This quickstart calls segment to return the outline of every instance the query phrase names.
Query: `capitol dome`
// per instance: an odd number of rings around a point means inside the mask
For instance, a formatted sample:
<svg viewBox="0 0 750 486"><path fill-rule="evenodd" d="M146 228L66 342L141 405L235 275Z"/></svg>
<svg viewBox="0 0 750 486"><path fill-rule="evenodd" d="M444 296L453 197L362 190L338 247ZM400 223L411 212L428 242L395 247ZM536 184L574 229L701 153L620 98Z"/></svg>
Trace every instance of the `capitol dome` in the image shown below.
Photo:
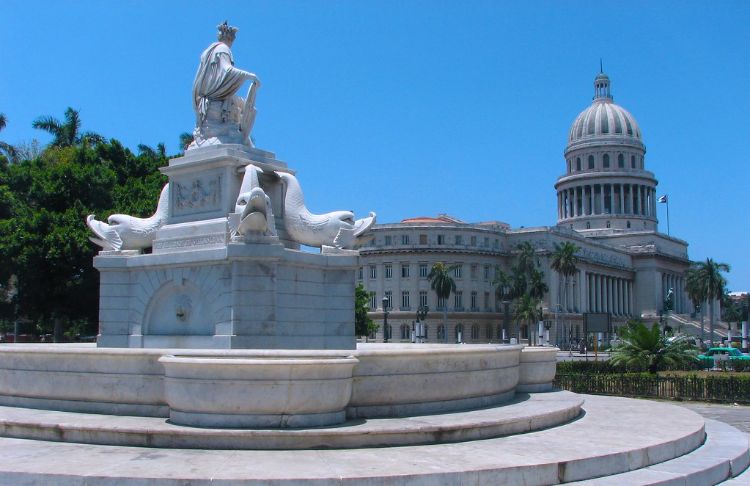
<svg viewBox="0 0 750 486"><path fill-rule="evenodd" d="M634 117L622 107L614 103L610 90L610 79L605 73L599 73L594 80L595 93L592 104L578 115L571 127L568 139L568 146L576 145L610 137L616 138L620 142L642 144L641 131Z"/></svg>
<svg viewBox="0 0 750 486"><path fill-rule="evenodd" d="M558 197L558 225L565 225L574 230L596 234L615 231L625 232L657 230L656 206L656 187L658 183L653 174L645 169L644 162L646 148L642 141L641 131L634 117L625 109L614 103L610 90L610 78L601 71L594 79L595 90L592 104L577 116L569 132L567 146L565 150L566 173L559 177L555 185Z"/></svg>

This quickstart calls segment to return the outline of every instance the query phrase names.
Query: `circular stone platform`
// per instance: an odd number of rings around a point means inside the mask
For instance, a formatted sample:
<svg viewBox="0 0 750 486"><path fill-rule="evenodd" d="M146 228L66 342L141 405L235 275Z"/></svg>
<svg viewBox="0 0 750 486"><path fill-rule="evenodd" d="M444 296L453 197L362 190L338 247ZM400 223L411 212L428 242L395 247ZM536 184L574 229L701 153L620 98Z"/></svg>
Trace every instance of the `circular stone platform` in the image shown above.
<svg viewBox="0 0 750 486"><path fill-rule="evenodd" d="M317 484L509 484L542 485L585 480L609 475L645 472L674 478L683 473L650 470L686 458L715 473L712 478L726 478L747 467L748 444L739 444L731 435L733 455L729 456L727 445L713 440L720 446L711 456L720 466L711 467L693 457L712 443L712 432L706 442L706 420L691 411L668 404L612 397L584 396L584 415L562 426L499 438L416 446L323 450L207 450L112 446L6 438L0 439L0 484L45 484L68 485L132 484L201 485L299 484L302 480ZM551 399L563 395L553 392L542 395ZM653 484L649 482L631 481L618 484ZM715 484L718 479L699 484Z"/></svg>
<svg viewBox="0 0 750 486"><path fill-rule="evenodd" d="M172 424L163 418L118 416L63 412L9 407L0 407L0 436L95 444L171 448L212 449L285 449L352 448L432 444L484 439L528 432L561 425L580 416L583 399L578 395L564 391L554 393L522 394L500 406L470 411L411 417L375 419L354 419L333 427L297 429L231 429L199 428Z"/></svg>

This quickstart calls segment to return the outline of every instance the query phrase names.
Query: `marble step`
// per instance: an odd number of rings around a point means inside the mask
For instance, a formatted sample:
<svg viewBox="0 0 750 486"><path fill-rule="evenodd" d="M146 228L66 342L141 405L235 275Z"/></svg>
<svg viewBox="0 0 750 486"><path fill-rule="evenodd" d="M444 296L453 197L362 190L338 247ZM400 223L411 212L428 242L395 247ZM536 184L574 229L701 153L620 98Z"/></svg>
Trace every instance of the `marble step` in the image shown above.
<svg viewBox="0 0 750 486"><path fill-rule="evenodd" d="M748 467L750 463L750 442L747 435L725 423L707 419L705 427L706 439L702 446L691 452L668 461L624 473L598 478L570 483L579 486L665 485L704 486L719 484L728 479L739 475L746 476L745 481L736 484L750 485Z"/></svg>
<svg viewBox="0 0 750 486"><path fill-rule="evenodd" d="M258 450L383 447L456 442L485 439L525 433L558 426L573 420L581 414L584 398L566 390L547 393L520 394L510 401L497 406L469 411L397 418L369 419L354 419L337 426L300 429L231 429L203 428L174 425L165 418L122 416L54 411L0 406L0 436L28 439L110 445L194 449L247 449Z"/></svg>
<svg viewBox="0 0 750 486"><path fill-rule="evenodd" d="M310 484L321 485L385 485L522 484L528 486L556 484L627 472L674 459L698 449L705 440L705 420L694 412L670 404L622 398L582 395L584 414L575 420L557 427L498 438L436 444L379 448L288 450L209 450L114 446L8 438L0 438L0 484L111 485L282 485Z"/></svg>

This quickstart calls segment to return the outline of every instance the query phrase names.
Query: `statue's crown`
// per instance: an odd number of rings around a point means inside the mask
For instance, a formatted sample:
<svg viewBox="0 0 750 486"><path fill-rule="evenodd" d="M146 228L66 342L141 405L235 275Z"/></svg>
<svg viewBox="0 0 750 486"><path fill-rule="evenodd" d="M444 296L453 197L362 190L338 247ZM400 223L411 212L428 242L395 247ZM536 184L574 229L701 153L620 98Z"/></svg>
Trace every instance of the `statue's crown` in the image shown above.
<svg viewBox="0 0 750 486"><path fill-rule="evenodd" d="M227 37L233 37L239 29L235 27L228 25L228 23L225 19L225 22L217 26L219 31L218 35L219 39Z"/></svg>

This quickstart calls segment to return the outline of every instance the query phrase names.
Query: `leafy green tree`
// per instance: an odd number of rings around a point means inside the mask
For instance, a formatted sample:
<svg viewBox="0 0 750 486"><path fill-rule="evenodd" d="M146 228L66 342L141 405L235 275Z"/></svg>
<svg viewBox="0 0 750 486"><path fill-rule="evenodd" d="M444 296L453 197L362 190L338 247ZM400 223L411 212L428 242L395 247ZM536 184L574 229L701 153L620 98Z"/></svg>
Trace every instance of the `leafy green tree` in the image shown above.
<svg viewBox="0 0 750 486"><path fill-rule="evenodd" d="M11 305L14 318L22 317L34 320L42 332L48 332L54 323L58 323L57 336L63 328L74 325L91 333L95 332L98 319L98 272L92 267L93 258L99 249L90 241L85 219L88 214L95 214L103 219L113 213L125 213L144 217L153 213L159 193L167 179L157 169L168 162L163 150L143 150L137 157L115 140L89 145L78 134L71 138L83 142L52 144L38 156L0 167L0 262L0 283L15 282ZM71 113L68 129L60 128L61 132L76 132L80 123Z"/></svg>
<svg viewBox="0 0 750 486"><path fill-rule="evenodd" d="M740 325L742 318L742 309L739 303L734 301L726 291L722 296L721 302L722 314L722 318L728 324L730 331L732 327L732 323L736 323L736 330L740 330Z"/></svg>
<svg viewBox="0 0 750 486"><path fill-rule="evenodd" d="M365 336L366 340L367 340L370 334L377 331L378 327L368 315L369 299L369 294L361 283L355 287L355 332L357 336Z"/></svg>
<svg viewBox="0 0 750 486"><path fill-rule="evenodd" d="M451 292L455 292L456 288L455 282L451 276L451 272L455 269L455 265L446 265L442 262L437 262L432 267L427 277L430 282L431 288L435 293L438 299L444 301L443 312L443 326L447 334L447 302L450 296Z"/></svg>
<svg viewBox="0 0 750 486"><path fill-rule="evenodd" d="M46 131L54 137L50 145L52 147L67 147L84 144L94 144L103 142L104 140L102 136L93 132L80 132L81 122L79 112L68 106L64 115L66 121L62 122L55 118L49 116L37 118L32 125L34 128Z"/></svg>
<svg viewBox="0 0 750 486"><path fill-rule="evenodd" d="M707 258L705 262L698 262L694 263L695 278L701 283L704 297L708 301L709 309L709 342L713 345L714 339L715 301L722 297L727 280L723 277L722 272L730 272L730 266L725 263L715 262L712 258Z"/></svg>
<svg viewBox="0 0 750 486"><path fill-rule="evenodd" d="M684 367L696 362L696 355L686 336L668 337L661 332L658 323L654 323L649 329L642 321L632 321L620 329L620 335L621 343L613 349L610 359L611 364L637 370L648 370L651 374L669 367Z"/></svg>

